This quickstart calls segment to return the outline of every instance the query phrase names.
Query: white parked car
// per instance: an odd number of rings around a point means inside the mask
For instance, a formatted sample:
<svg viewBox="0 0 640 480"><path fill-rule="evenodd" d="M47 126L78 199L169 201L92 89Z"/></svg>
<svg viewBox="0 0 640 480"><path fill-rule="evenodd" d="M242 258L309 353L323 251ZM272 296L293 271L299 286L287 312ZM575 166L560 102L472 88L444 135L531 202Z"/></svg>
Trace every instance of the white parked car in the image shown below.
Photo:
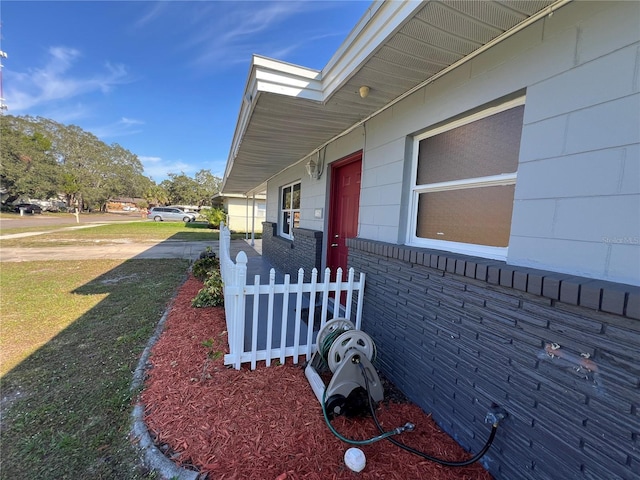
<svg viewBox="0 0 640 480"><path fill-rule="evenodd" d="M183 210L173 207L154 207L148 212L147 217L148 219L152 219L157 222L164 221L182 221L186 223L195 221L196 215L190 212L184 212Z"/></svg>

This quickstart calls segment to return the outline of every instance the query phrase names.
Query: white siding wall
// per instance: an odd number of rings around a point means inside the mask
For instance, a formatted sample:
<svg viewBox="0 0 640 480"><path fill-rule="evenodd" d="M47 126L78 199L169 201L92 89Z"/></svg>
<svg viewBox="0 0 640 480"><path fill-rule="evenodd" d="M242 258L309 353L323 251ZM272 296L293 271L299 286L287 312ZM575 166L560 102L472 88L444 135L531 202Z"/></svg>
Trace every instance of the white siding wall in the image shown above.
<svg viewBox="0 0 640 480"><path fill-rule="evenodd" d="M640 285L640 82L638 73L640 66L639 24L640 10L638 2L624 2L620 4L610 4L571 28L574 65L529 85L510 245L509 263L550 269L563 272ZM593 12L597 6L591 5L586 10ZM558 32L558 37L565 37L564 32Z"/></svg>
<svg viewBox="0 0 640 480"><path fill-rule="evenodd" d="M255 232L262 233L262 223L265 219L264 216L260 216L260 210L258 206L260 203L264 204L264 200L256 200L255 207L255 222L252 216L253 201L250 197L247 204L247 199L229 198L226 201L226 206L229 217L229 228L234 231L241 232L251 232L253 227Z"/></svg>
<svg viewBox="0 0 640 480"><path fill-rule="evenodd" d="M407 138L435 124L509 94L526 89L525 115L508 263L529 266L625 283L640 284L640 25L640 2L574 2L515 35L395 105L327 148L326 161L330 163L365 146L358 235L362 238L403 244L406 233L406 189L405 168L411 158ZM326 201L328 176L326 172L319 181L310 181L301 164L297 169L287 170L269 183L268 220L277 221L277 187L291 180L292 175L302 179L302 227L324 230L327 211ZM325 220L313 219L314 208L323 208Z"/></svg>

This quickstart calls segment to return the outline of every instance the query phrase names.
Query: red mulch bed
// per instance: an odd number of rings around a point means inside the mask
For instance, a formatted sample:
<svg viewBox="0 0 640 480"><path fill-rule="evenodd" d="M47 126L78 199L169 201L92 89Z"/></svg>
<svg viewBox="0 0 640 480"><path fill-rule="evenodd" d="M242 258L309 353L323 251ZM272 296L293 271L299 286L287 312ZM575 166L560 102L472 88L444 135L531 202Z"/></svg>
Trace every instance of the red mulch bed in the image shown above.
<svg viewBox="0 0 640 480"><path fill-rule="evenodd" d="M351 472L344 464L344 453L351 446L337 439L326 426L320 405L309 386L302 368L304 357L297 366L289 361L284 365L267 367L261 364L254 372L245 367L238 371L224 366L221 352L228 353L224 308L192 308L191 302L203 284L191 276L180 290L168 314L165 330L153 349L145 389L141 395L147 427L160 449L178 464L200 472L201 479L319 479L375 479L490 480L491 476L478 464L460 468L445 467L406 452L385 440L361 448L367 457L367 467L360 473ZM448 460L461 460L471 457L456 442L438 428L429 415L411 403L384 402L377 411L384 429L396 428L410 420L417 428L395 438L431 455ZM350 438L365 439L378 434L371 418L338 418L332 421L338 432Z"/></svg>

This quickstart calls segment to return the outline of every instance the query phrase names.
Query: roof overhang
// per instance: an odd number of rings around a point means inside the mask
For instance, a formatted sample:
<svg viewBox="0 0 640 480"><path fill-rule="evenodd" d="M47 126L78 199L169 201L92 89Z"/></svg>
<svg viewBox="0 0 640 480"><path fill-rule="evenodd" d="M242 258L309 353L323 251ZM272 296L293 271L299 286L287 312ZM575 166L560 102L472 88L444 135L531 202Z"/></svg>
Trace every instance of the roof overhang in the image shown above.
<svg viewBox="0 0 640 480"><path fill-rule="evenodd" d="M394 1L374 2L323 70L319 71L259 56L253 56L223 180L222 192L245 194L264 191L268 180L283 170L306 159L327 144L421 87L565 4L571 0L538 0L466 1L447 1L403 2ZM365 98L359 97L359 86L370 86L370 94Z"/></svg>

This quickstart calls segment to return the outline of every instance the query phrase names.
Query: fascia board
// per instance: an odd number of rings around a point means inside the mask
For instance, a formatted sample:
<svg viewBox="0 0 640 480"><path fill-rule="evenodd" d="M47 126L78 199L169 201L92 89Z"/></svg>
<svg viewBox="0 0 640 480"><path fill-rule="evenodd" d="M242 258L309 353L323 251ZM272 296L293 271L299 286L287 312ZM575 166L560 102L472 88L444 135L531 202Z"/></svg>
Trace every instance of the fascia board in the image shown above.
<svg viewBox="0 0 640 480"><path fill-rule="evenodd" d="M322 101L322 90L321 73L318 71L263 57L254 56L254 72L256 80L254 94L260 92L265 92L318 101Z"/></svg>
<svg viewBox="0 0 640 480"><path fill-rule="evenodd" d="M292 97L310 99L308 100L322 101L322 95L320 82L302 80L295 78L283 76L269 72L263 72L257 71L256 88L257 92L273 93Z"/></svg>
<svg viewBox="0 0 640 480"><path fill-rule="evenodd" d="M246 84L240 111L229 154L224 176L225 180L231 172L235 158L239 149L258 97L262 92L271 93L321 102L323 99L322 92L321 71L303 67L254 54Z"/></svg>
<svg viewBox="0 0 640 480"><path fill-rule="evenodd" d="M246 198L252 199L253 195L249 195L238 193L219 193L215 195L211 198L221 198L244 199L248 199ZM258 200L265 200L266 198L266 194L262 193L260 194L255 194L255 199Z"/></svg>
<svg viewBox="0 0 640 480"><path fill-rule="evenodd" d="M245 92L242 98L240 110L230 149L223 179L224 181L221 190L224 190L224 185L228 177L232 170L234 163L236 157L250 118L255 105L255 101L257 96L256 89L255 56L254 56L245 87Z"/></svg>
<svg viewBox="0 0 640 480"><path fill-rule="evenodd" d="M275 72L279 72L285 75L289 75L295 77L305 78L309 80L318 80L321 73L317 70L304 67L258 55L253 55L253 64L257 69L266 70L270 70Z"/></svg>

